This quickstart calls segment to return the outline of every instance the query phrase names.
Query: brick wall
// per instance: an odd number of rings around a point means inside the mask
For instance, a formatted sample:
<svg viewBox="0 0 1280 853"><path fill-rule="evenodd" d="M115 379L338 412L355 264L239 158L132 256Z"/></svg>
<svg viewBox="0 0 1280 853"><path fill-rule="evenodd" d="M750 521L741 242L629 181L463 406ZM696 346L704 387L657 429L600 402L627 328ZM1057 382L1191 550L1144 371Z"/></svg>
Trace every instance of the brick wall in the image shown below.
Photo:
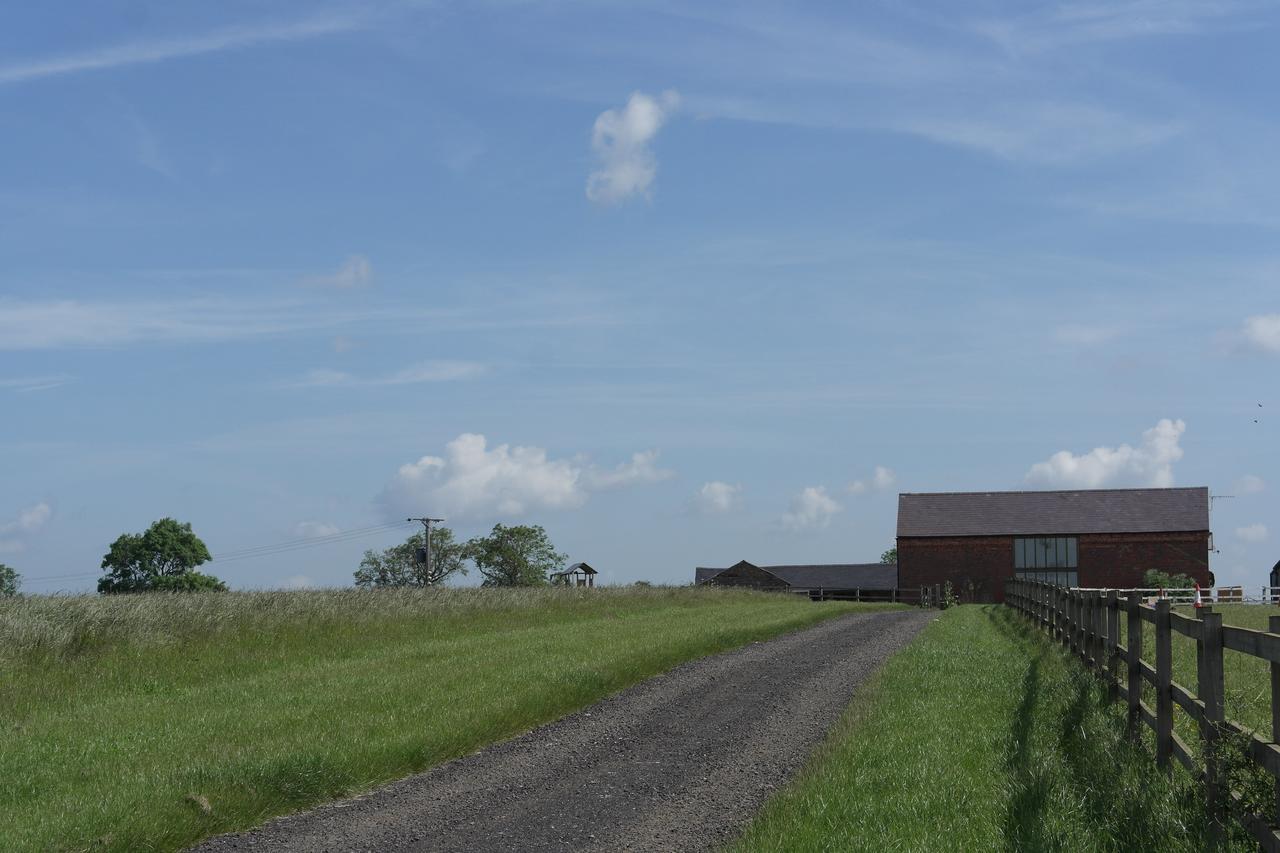
<svg viewBox="0 0 1280 853"><path fill-rule="evenodd" d="M1003 600L1003 583L1014 576L1012 536L985 537L924 538L904 537L897 539L899 563L899 586L907 588L950 582L963 600L986 602ZM1141 587L1143 573L1149 569L1188 574L1205 586L1212 586L1212 575L1208 569L1208 533L1168 533L1164 534L1094 534L1078 536L1079 584L1088 587Z"/></svg>

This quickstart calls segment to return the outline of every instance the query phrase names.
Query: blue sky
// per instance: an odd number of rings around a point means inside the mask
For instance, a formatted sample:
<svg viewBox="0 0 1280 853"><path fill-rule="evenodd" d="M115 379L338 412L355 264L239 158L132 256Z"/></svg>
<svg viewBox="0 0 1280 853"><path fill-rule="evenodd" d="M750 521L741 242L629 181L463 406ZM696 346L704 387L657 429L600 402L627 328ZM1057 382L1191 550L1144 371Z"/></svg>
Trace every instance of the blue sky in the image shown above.
<svg viewBox="0 0 1280 853"><path fill-rule="evenodd" d="M1213 505L1218 581L1260 585L1280 552L1276 424L1280 423L1280 128L1276 4L1219 2L810 4L476 3L102 3L15 4L0 15L0 557L23 573L31 592L91 589L108 542L167 514L192 523L216 555L328 535L325 545L209 566L235 586L346 585L363 549L393 544L406 530L360 531L420 513L444 516L465 537L501 521L542 523L569 557L597 565L608 582L690 580L694 564L873 560L893 542L897 491L1203 484L1227 498Z"/></svg>

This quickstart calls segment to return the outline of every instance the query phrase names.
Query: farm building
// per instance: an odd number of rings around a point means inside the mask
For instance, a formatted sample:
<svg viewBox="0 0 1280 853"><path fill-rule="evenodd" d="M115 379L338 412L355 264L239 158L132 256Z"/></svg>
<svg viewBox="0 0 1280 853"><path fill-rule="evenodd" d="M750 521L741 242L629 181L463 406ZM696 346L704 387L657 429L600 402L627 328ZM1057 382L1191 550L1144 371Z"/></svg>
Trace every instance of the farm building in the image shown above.
<svg viewBox="0 0 1280 853"><path fill-rule="evenodd" d="M580 562L571 565L564 571L552 573L548 578L553 585L563 585L577 587L593 587L595 577L599 572L584 562Z"/></svg>
<svg viewBox="0 0 1280 853"><path fill-rule="evenodd" d="M828 593L852 593L856 591L873 594L890 593L897 588L897 565L884 563L757 566L744 560L726 568L695 567L695 582L699 584L746 587L757 589L796 592L807 592L821 590Z"/></svg>
<svg viewBox="0 0 1280 853"><path fill-rule="evenodd" d="M1151 569L1190 576L1205 587L1214 583L1208 560L1211 543L1208 488L1172 488L899 494L897 529L899 581L903 588L950 582L963 600L1001 601L1005 581L1015 577L1086 587L1142 587L1144 573Z"/></svg>

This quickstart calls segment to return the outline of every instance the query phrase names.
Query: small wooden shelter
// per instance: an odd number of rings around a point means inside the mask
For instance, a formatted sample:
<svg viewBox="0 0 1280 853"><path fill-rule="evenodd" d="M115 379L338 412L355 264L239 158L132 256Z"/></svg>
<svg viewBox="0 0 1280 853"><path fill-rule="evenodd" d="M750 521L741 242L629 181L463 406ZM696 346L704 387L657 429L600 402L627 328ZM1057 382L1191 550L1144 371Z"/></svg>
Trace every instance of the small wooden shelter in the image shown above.
<svg viewBox="0 0 1280 853"><path fill-rule="evenodd" d="M584 562L579 562L569 566L566 570L550 574L550 580L553 585L561 585L577 587L594 587L594 578L599 572Z"/></svg>

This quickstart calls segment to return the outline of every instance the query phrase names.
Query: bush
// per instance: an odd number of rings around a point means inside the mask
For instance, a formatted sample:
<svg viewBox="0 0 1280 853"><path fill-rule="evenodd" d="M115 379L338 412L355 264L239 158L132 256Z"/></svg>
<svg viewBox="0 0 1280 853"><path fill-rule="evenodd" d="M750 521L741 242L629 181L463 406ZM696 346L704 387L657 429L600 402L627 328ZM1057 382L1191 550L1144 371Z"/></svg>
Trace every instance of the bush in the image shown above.
<svg viewBox="0 0 1280 853"><path fill-rule="evenodd" d="M229 589L226 584L214 576L195 571L188 571L175 575L164 575L157 578L151 583L149 590L159 592L225 592Z"/></svg>
<svg viewBox="0 0 1280 853"><path fill-rule="evenodd" d="M1143 577L1144 588L1155 589L1183 589L1193 587L1195 581L1189 576L1185 574L1171 574L1157 570L1148 570Z"/></svg>

